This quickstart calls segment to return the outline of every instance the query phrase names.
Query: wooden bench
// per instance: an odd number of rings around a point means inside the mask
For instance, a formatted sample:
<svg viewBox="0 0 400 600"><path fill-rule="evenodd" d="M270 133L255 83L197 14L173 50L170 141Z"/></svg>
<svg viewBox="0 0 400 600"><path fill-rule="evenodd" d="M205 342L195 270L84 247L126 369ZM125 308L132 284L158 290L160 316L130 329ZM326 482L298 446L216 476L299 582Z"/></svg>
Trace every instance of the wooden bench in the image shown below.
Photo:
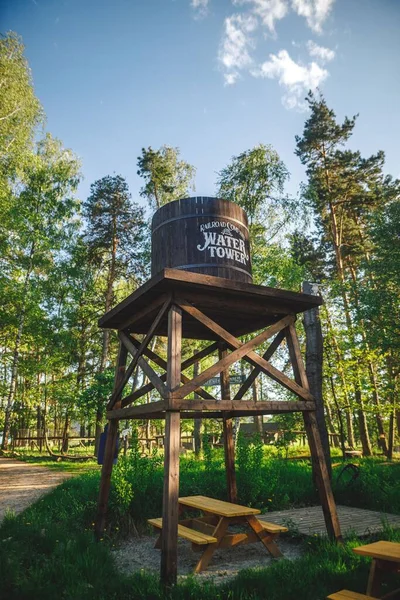
<svg viewBox="0 0 400 600"><path fill-rule="evenodd" d="M269 533L276 535L280 533L288 532L288 528L284 526L269 522L267 522L261 519L257 519L263 528L265 530Z"/></svg>
<svg viewBox="0 0 400 600"><path fill-rule="evenodd" d="M178 536L186 539L192 542L193 544L202 545L212 544L217 542L216 538L207 534L203 533L180 524L178 524ZM150 524L154 527L158 529L162 529L162 518L158 518L154 519L149 519L148 522Z"/></svg>
<svg viewBox="0 0 400 600"><path fill-rule="evenodd" d="M328 596L326 600L377 600L370 596L363 594L351 591L345 589Z"/></svg>

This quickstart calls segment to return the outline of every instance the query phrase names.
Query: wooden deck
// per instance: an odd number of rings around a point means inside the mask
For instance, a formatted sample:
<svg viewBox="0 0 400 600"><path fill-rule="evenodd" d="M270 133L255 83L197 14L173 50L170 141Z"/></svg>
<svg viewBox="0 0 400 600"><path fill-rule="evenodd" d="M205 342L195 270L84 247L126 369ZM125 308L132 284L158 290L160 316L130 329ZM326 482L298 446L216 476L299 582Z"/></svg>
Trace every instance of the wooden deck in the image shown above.
<svg viewBox="0 0 400 600"><path fill-rule="evenodd" d="M343 535L354 533L358 536L365 536L371 533L383 531L383 522L387 522L391 526L395 528L400 528L400 515L387 514L364 509L338 505L337 509ZM291 530L297 530L303 535L309 536L314 535L326 535L326 530L321 506L313 506L304 508L270 512L258 517L261 520L288 526Z"/></svg>

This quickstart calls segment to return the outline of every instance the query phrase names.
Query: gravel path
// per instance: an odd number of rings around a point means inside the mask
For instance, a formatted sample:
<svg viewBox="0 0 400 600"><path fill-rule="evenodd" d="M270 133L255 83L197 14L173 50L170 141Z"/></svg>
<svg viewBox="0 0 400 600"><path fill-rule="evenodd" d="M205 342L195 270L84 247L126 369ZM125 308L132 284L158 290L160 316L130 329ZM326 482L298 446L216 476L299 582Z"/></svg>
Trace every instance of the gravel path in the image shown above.
<svg viewBox="0 0 400 600"><path fill-rule="evenodd" d="M16 513L21 512L43 495L45 494L68 478L73 474L62 472L54 471L46 467L33 465L28 463L9 458L0 457L0 523L8 509Z"/></svg>
<svg viewBox="0 0 400 600"><path fill-rule="evenodd" d="M300 557L304 551L301 543L288 541L281 537L277 542L284 555L284 559L273 559L260 542L216 551L206 571L195 576L201 580L213 579L217 583L223 583L236 576L239 571L243 569L269 566L273 560L292 560ZM160 551L154 548L156 535L130 539L123 543L113 552L120 570L126 573L130 573L144 569L159 572L160 566ZM190 543L182 539L178 539L178 576L184 577L192 573L195 566L201 555L193 552Z"/></svg>

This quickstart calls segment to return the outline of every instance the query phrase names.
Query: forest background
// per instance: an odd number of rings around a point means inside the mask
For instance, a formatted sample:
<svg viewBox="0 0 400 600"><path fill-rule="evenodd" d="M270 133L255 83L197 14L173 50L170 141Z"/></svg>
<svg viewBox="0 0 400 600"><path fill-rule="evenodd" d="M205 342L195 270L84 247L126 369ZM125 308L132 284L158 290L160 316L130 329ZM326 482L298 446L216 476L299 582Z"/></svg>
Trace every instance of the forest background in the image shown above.
<svg viewBox="0 0 400 600"><path fill-rule="evenodd" d="M165 145L157 149L144 147L133 168L142 182L140 195L148 201L148 212L131 196L124 176L111 173L92 183L88 199L78 199L77 188L81 178L81 166L75 154L45 130L45 115L35 93L22 42L16 34L9 33L0 40L0 214L0 427L3 451L18 432L43 431L61 436L66 451L72 423L79 423L80 434L99 437L112 384L117 339L112 332L98 330L97 318L150 277L150 221L153 211L167 202L193 194L195 169L180 156L179 149ZM328 431L341 434L349 447L360 445L367 456L378 448L390 457L400 434L399 388L400 314L400 182L385 173L385 155L381 150L366 158L348 146L358 117L345 118L341 124L321 93L310 93L307 98L309 111L302 130L293 142L293 150L306 168L307 179L295 198L285 192L290 173L268 140L233 157L230 163L217 174L215 194L241 204L250 220L254 283L299 291L303 280L317 282L325 303L320 313L325 342L323 388ZM281 398L285 393L264 378L249 392L256 398ZM162 339L156 339L158 353L166 353ZM302 428L289 416L286 427ZM132 386L144 383L138 375Z"/></svg>

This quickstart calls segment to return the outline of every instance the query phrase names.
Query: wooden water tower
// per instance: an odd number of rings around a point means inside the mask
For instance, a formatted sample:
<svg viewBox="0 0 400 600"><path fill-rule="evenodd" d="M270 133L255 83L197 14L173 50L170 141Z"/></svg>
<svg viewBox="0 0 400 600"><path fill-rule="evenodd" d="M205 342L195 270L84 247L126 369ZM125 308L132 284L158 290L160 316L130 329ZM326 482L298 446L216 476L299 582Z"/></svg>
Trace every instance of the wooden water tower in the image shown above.
<svg viewBox="0 0 400 600"><path fill-rule="evenodd" d="M166 584L175 583L177 575L177 539L178 517L180 427L180 418L222 418L223 428L228 500L235 502L237 497L232 430L232 417L297 412L302 412L313 461L313 468L329 537L341 540L340 527L316 420L316 404L310 392L295 326L296 316L323 303L319 297L252 284L249 242L246 214L235 204L218 198L196 197L175 201L160 208L154 215L152 225L152 278L101 318L98 326L116 330L120 341L113 394L107 406L108 434L102 471L95 533L100 537L104 529L119 419L165 419L166 425L164 465L163 528L161 559L161 579ZM291 392L297 398L290 401L261 401L243 400L244 396L261 372ZM232 399L229 381L229 367L242 359L253 368ZM282 343L286 343L293 372L292 379L270 363L271 357ZM122 398L123 390L137 367L141 369L149 380L148 384ZM182 342L187 339L208 340L210 344L182 362ZM184 373L197 362L216 353L217 361L195 377ZM168 339L166 360L148 348L153 336L164 336ZM221 383L221 398L214 397L202 387L210 378L218 375ZM155 389L161 399L147 404L137 404L138 399ZM271 339L267 349L261 354L255 350ZM251 340L244 342L239 337L256 333ZM194 392L199 399L189 398ZM127 367L128 353L132 359Z"/></svg>

